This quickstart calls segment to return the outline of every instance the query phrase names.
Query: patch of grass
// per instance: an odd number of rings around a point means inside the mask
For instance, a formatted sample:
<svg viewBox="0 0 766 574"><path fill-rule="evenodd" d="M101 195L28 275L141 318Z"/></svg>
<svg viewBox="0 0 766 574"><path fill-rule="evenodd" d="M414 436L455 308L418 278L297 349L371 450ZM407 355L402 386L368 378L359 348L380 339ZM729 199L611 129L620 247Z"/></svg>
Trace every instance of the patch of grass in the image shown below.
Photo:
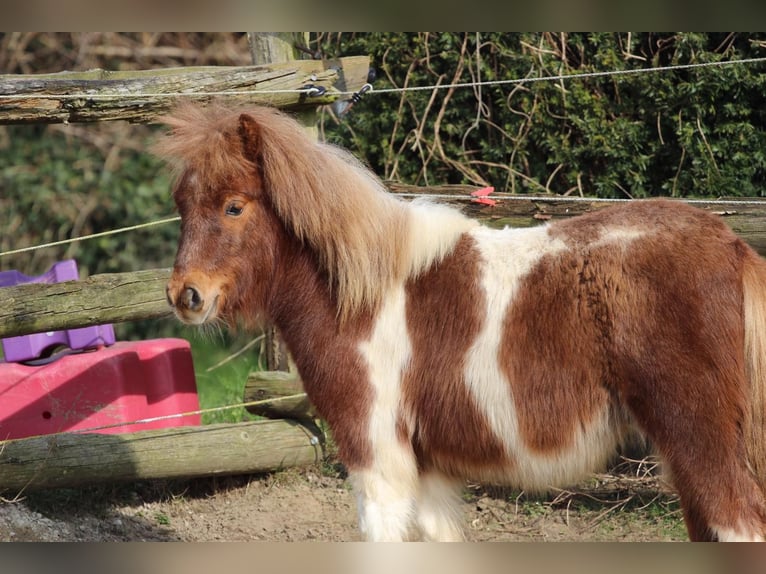
<svg viewBox="0 0 766 574"><path fill-rule="evenodd" d="M157 524L165 526L169 526L171 521L169 516L165 513L161 511L155 512L154 518Z"/></svg>
<svg viewBox="0 0 766 574"><path fill-rule="evenodd" d="M677 497L663 500L659 499L654 501L644 508L639 510L644 516L646 520L655 524L662 535L668 538L682 540L686 540L688 536L685 524L683 519L679 501Z"/></svg>
<svg viewBox="0 0 766 574"><path fill-rule="evenodd" d="M245 383L249 372L262 369L259 363L259 345L255 345L235 357L231 357L258 336L256 335L244 335L234 336L223 334L214 337L198 331L189 330L185 336L190 343L201 409L218 408L242 403ZM243 406L202 414L202 424L227 423L256 420L260 418L247 412Z"/></svg>

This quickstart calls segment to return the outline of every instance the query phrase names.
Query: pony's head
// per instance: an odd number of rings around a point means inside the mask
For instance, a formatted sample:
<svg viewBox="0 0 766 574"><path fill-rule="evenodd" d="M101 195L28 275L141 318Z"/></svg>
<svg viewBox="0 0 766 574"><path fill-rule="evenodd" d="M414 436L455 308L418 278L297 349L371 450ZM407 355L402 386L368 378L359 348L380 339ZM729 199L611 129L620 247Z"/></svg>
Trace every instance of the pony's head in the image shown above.
<svg viewBox="0 0 766 574"><path fill-rule="evenodd" d="M181 320L198 325L219 317L230 324L241 318L246 325L255 323L266 309L277 262L276 254L287 245L307 249L328 284L340 316L347 317L358 311L375 307L389 288L407 272L408 240L408 217L404 204L387 193L379 178L346 151L313 141L297 121L272 107L254 107L240 110L184 104L163 120L172 129L156 146L156 152L176 165L177 175L173 195L181 216L181 236L173 273L167 289L168 300Z"/></svg>
<svg viewBox="0 0 766 574"><path fill-rule="evenodd" d="M274 262L274 233L277 228L276 218L265 197L258 123L252 116L218 107L202 108L186 104L164 119L172 131L156 145L156 151L173 162L177 171L173 195L181 220L181 234L172 274L167 287L167 298L179 319L190 324L201 324L219 319L232 325L237 318L254 322L262 311Z"/></svg>

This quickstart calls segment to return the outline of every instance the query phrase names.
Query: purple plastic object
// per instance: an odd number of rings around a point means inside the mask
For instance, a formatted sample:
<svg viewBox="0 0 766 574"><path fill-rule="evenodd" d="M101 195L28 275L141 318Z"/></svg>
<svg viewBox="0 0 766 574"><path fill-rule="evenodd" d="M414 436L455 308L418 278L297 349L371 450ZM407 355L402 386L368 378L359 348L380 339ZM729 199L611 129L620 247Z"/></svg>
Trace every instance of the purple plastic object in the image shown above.
<svg viewBox="0 0 766 574"><path fill-rule="evenodd" d="M73 350L79 350L112 345L115 341L115 335L111 324L103 325L5 338L1 340L5 362L19 362L32 360L41 357L46 350L58 346L65 346ZM55 263L48 271L38 276L27 276L16 270L0 271L0 288L29 283L54 283L79 279L76 262L70 259Z"/></svg>

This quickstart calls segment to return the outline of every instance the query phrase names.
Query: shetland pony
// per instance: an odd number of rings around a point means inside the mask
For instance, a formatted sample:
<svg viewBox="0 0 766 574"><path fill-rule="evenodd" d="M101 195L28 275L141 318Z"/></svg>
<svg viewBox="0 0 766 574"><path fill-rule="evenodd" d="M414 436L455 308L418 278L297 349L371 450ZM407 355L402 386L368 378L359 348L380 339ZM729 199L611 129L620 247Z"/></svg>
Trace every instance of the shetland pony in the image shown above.
<svg viewBox="0 0 766 574"><path fill-rule="evenodd" d="M492 230L448 207L423 201L404 202L388 193L377 178L344 150L312 141L289 116L264 106L240 110L185 104L163 119L169 128L156 151L178 168L173 193L181 218L181 236L166 296L180 321L196 325L217 321L253 329L266 319L277 326L294 359L309 398L330 427L358 500L360 530L367 541L400 540L416 535L428 540L462 540L456 501L464 478L534 490L570 484L605 466L618 448L637 429L663 456L678 492L691 540L761 540L766 533L764 426L764 390L766 383L766 263L714 215L669 199L638 201L535 228Z"/></svg>

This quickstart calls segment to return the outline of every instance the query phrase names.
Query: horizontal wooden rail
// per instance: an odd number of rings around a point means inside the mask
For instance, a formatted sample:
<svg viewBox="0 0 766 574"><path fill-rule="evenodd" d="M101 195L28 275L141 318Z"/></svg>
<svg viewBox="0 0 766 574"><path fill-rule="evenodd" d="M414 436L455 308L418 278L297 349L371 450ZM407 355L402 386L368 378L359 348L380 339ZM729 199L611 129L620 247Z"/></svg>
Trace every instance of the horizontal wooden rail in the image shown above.
<svg viewBox="0 0 766 574"><path fill-rule="evenodd" d="M48 284L36 283L0 288L0 338L33 333L70 329L94 325L157 318L170 315L171 311L166 300L165 287L170 275L170 269L156 269L133 272L94 275L84 280Z"/></svg>
<svg viewBox="0 0 766 574"><path fill-rule="evenodd" d="M0 75L0 124L89 122L107 120L127 120L133 122L152 122L159 115L166 113L180 97L204 101L213 99L254 104L264 104L284 108L312 108L337 101L340 91L357 90L366 77L370 59L364 55L326 62L314 60L298 60L285 63L242 67L209 66L114 72L103 70L35 75ZM319 95L295 92L309 86L324 88L325 92Z"/></svg>
<svg viewBox="0 0 766 574"><path fill-rule="evenodd" d="M306 424L282 420L272 420L150 430L121 434L65 433L0 442L0 491L10 495L31 489L72 487L109 481L120 481L260 473L269 472L293 466L313 464L323 459L324 439L321 431Z"/></svg>

